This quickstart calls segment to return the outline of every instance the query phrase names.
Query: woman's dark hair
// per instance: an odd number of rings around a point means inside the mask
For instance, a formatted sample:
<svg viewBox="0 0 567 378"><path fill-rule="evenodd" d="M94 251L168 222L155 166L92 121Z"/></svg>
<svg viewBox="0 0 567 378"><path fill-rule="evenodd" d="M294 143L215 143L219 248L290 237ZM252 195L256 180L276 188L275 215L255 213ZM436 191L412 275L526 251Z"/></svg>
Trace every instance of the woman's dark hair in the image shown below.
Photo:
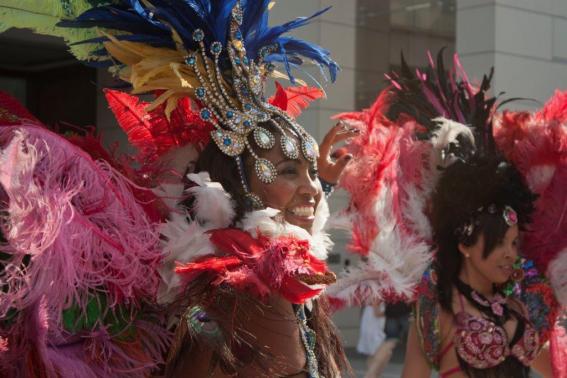
<svg viewBox="0 0 567 378"><path fill-rule="evenodd" d="M245 212L251 210L249 205L242 185L237 163L235 158L224 154L215 144L210 142L200 154L195 166L195 173L206 171L208 172L212 181L220 183L226 192L230 194L235 203L236 209L236 217L235 221L241 219ZM243 167L246 167L249 157L248 153L243 153L241 156ZM186 206L190 209L190 202L185 202Z"/></svg>
<svg viewBox="0 0 567 378"><path fill-rule="evenodd" d="M438 296L441 307L447 312L452 313L452 289L461 269L463 257L458 248L460 243L466 246L474 245L480 236L484 236L484 246L483 257L486 258L503 239L508 227L503 217L504 206L511 206L518 214L518 225L523 231L529 222L536 196L529 190L516 168L504 160L494 157L474 157L467 162L457 161L442 172L432 199L432 212L431 216L434 240L437 250L434 266L438 279L437 284ZM472 233L468 236L458 232L458 228L469 222L473 222L474 226ZM490 212L485 209L492 205L496 211Z"/></svg>

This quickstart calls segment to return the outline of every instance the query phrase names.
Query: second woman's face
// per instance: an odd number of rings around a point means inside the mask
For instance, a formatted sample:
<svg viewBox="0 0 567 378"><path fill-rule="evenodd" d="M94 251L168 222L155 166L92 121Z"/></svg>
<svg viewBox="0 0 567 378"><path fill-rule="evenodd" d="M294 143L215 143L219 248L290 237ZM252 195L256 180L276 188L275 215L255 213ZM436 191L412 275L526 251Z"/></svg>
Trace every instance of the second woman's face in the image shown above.
<svg viewBox="0 0 567 378"><path fill-rule="evenodd" d="M287 222L305 229L311 233L315 216L315 211L322 197L322 190L317 177L317 172L314 166L305 159L300 152L298 159L289 159L283 155L278 139L274 148L266 151L258 151L260 156L267 159L273 163L278 173L274 183L266 184L260 181L254 172L249 169L250 190L261 198L265 206L279 210Z"/></svg>
<svg viewBox="0 0 567 378"><path fill-rule="evenodd" d="M467 250L469 257L464 260L468 260L472 271L479 275L483 278L495 284L502 284L509 280L513 272L513 265L518 255L518 244L519 230L516 224L507 230L501 242L491 251L487 257L483 257L484 245L484 238L481 234L476 243Z"/></svg>

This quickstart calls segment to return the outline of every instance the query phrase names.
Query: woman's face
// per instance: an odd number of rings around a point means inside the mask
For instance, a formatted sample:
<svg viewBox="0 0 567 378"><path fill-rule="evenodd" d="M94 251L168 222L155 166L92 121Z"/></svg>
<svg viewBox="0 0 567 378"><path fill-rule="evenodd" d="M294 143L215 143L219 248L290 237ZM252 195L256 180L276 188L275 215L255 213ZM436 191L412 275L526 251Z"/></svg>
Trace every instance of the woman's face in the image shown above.
<svg viewBox="0 0 567 378"><path fill-rule="evenodd" d="M251 167L248 167L248 176L250 180L250 190L260 197L265 206L279 210L287 222L305 229L310 232L315 218L315 211L321 199L322 191L315 167L305 159L300 152L298 159L288 159L282 152L279 140L277 140L275 147L269 150L257 151L258 155L271 161L277 169L277 176L275 181L270 184L266 184L260 181Z"/></svg>
<svg viewBox="0 0 567 378"><path fill-rule="evenodd" d="M518 226L515 225L508 228L501 242L489 253L487 257L483 257L484 245L484 236L481 234L475 244L468 247L460 244L459 248L464 257L464 263L468 273L476 275L477 277L495 284L502 284L508 281L513 271L513 265L518 255L519 231Z"/></svg>

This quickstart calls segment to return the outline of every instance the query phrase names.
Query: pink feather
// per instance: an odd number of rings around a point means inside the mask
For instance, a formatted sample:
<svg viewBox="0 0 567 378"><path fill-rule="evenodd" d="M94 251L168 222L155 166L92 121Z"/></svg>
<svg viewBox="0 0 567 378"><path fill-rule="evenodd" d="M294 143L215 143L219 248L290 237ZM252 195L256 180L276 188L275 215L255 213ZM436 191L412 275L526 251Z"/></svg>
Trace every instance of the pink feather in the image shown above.
<svg viewBox="0 0 567 378"><path fill-rule="evenodd" d="M134 314L141 309L141 303L154 302L159 282L158 267L162 259L157 224L152 223L132 192L131 183L104 161L93 161L89 155L68 141L37 124L23 120L20 125L0 127L0 184L7 200L5 204L2 233L7 242L0 250L11 258L2 275L4 289L0 297L0 316L5 317L8 311L15 311L14 325L8 328L0 327L0 337L7 341L9 352L0 355L0 364L18 366L22 363L46 367L46 372L55 371L57 376L117 376L118 372L133 376L144 376L159 362L164 349L165 329L156 330L150 334L137 333L141 339L140 350L135 353L147 356L142 361L114 339L107 341L112 353L100 355L96 362L86 360L83 370L71 373L60 369L72 356L62 351L67 343L78 343L84 352L89 344L97 348L97 339L88 339L102 330L96 326L84 335L70 335L62 326L62 312L74 303L85 313L90 294L103 292L107 299L108 313L120 305L125 306ZM32 319L25 313L33 313L41 302L41 323ZM30 331L35 323L42 331ZM86 357L85 353L74 356Z"/></svg>

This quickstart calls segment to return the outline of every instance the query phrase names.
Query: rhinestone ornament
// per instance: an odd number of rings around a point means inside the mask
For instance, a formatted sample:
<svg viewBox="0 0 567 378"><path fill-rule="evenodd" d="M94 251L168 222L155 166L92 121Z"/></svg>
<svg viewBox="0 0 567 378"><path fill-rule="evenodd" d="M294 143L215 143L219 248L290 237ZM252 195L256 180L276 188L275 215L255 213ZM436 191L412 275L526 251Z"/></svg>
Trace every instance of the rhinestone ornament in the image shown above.
<svg viewBox="0 0 567 378"><path fill-rule="evenodd" d="M216 144L223 153L229 156L233 157L239 155L243 152L245 147L245 143L241 136L237 133L229 131L222 131L216 130L211 133L213 139Z"/></svg>
<svg viewBox="0 0 567 378"><path fill-rule="evenodd" d="M257 127L254 131L253 135L256 143L260 148L265 149L270 149L274 147L275 143L275 138L272 133L265 129L260 127Z"/></svg>
<svg viewBox="0 0 567 378"><path fill-rule="evenodd" d="M277 175L277 172L274 165L270 161L266 159L261 158L256 160L255 164L255 168L257 176L263 183L268 184L272 183L275 179Z"/></svg>
<svg viewBox="0 0 567 378"><path fill-rule="evenodd" d="M311 136L307 136L303 139L302 144L302 151L305 158L309 161L313 163L317 162L318 152L318 146Z"/></svg>
<svg viewBox="0 0 567 378"><path fill-rule="evenodd" d="M283 135L280 138L280 140L282 151L285 156L290 159L297 159L299 156L299 149L295 140L287 136Z"/></svg>
<svg viewBox="0 0 567 378"><path fill-rule="evenodd" d="M204 33L202 29L197 29L193 32L192 37L195 42L200 42L204 40Z"/></svg>

